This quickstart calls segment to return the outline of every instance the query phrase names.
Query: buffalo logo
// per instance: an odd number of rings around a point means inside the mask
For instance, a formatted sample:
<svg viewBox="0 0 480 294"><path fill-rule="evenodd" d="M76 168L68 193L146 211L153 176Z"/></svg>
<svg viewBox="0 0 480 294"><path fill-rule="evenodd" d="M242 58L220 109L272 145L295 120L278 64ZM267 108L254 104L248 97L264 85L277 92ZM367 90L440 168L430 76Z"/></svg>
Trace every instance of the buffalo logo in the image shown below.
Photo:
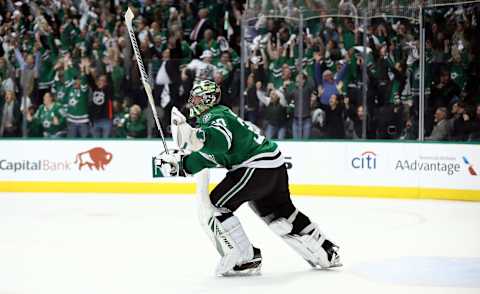
<svg viewBox="0 0 480 294"><path fill-rule="evenodd" d="M104 170L104 166L109 164L112 159L113 155L101 147L96 147L86 151L81 152L76 155L75 163L79 163L79 170L81 170L83 166L87 165L91 171L93 166L97 170Z"/></svg>

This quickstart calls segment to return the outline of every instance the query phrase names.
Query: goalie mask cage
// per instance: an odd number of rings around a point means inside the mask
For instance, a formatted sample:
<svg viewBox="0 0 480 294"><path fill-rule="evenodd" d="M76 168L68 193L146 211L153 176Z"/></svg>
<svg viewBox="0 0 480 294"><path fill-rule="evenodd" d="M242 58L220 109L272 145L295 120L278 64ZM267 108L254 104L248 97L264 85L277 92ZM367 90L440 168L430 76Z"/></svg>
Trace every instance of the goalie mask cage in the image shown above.
<svg viewBox="0 0 480 294"><path fill-rule="evenodd" d="M367 35L362 32L367 31L371 24L386 21L398 24L402 23L408 26L414 38L414 45L418 53L418 61L419 79L416 91L412 91L415 109L411 109L418 117L418 140L423 141L424 137L425 89L425 31L424 24L426 12L441 7L449 7L453 8L466 7L480 3L480 0L471 1L433 0L345 0L338 1L327 0L247 0L242 20L241 33L241 44L240 93L246 93L246 62L257 62L262 59L258 57L260 51L265 49L266 35L272 23L280 21L288 28L289 34L296 36L294 63L291 67L298 72L305 72L305 67L310 56L305 56L305 36L317 33L319 28L327 26L333 23L337 24L344 23L347 19L361 34L361 45L357 53L366 61L368 57L368 50L360 50L367 47ZM361 94L364 110L368 113L367 93L368 83L367 69L368 63L363 62L361 77L357 78L358 90ZM241 94L240 99L240 116L245 117L245 95ZM363 120L362 138L366 139L367 127L367 120ZM310 97L301 97L303 93L301 85L299 88L300 99L310 99ZM299 109L301 118L304 111L300 102Z"/></svg>

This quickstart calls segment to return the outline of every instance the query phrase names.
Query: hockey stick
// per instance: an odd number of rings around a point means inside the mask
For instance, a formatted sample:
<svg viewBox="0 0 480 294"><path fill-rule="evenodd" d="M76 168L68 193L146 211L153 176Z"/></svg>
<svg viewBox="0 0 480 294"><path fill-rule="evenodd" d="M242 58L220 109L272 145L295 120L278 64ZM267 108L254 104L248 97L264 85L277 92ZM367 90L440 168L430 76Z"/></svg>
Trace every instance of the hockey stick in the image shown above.
<svg viewBox="0 0 480 294"><path fill-rule="evenodd" d="M129 34L131 42L135 55L138 66L141 76L142 83L148 98L149 104L152 110L154 119L158 130L161 136L165 151L168 155L169 152L166 143L165 139L156 109L155 103L153 97L152 91L147 73L145 69L141 55L140 50L137 43L135 34L133 30L132 23L134 16L132 11L129 7L125 15L125 21Z"/></svg>

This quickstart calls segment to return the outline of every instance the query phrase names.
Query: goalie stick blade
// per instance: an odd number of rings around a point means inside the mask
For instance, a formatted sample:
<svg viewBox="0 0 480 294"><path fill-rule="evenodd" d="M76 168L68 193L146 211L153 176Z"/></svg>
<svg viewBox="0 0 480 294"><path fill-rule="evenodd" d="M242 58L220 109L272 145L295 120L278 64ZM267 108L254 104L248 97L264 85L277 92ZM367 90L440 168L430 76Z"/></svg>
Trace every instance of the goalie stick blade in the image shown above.
<svg viewBox="0 0 480 294"><path fill-rule="evenodd" d="M125 14L125 20L129 23L131 24L134 17L134 15L131 9L132 8L128 8L126 13Z"/></svg>
<svg viewBox="0 0 480 294"><path fill-rule="evenodd" d="M140 51L133 28L132 23L134 16L133 12L129 7L125 15L125 21L131 42L131 43L140 73L142 82L144 86L147 85L145 84L150 85L150 81L147 73L144 66ZM150 97L151 95L151 90L149 86L150 92ZM147 90L147 95L149 94Z"/></svg>

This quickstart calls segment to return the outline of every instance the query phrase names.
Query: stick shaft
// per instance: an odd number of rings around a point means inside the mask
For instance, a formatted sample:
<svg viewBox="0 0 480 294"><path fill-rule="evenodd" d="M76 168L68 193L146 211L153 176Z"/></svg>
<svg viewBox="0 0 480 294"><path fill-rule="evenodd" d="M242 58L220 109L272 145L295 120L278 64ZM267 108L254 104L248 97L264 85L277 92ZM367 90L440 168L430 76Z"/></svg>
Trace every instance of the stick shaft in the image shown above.
<svg viewBox="0 0 480 294"><path fill-rule="evenodd" d="M134 31L132 25L133 14L129 8L125 16L125 21L129 34L131 42L135 55L141 77L142 83L144 88L147 95L148 101L152 111L156 126L161 136L165 151L168 155L168 150L166 142L162 128L159 120L150 84L150 80L148 79L148 75L145 69Z"/></svg>

